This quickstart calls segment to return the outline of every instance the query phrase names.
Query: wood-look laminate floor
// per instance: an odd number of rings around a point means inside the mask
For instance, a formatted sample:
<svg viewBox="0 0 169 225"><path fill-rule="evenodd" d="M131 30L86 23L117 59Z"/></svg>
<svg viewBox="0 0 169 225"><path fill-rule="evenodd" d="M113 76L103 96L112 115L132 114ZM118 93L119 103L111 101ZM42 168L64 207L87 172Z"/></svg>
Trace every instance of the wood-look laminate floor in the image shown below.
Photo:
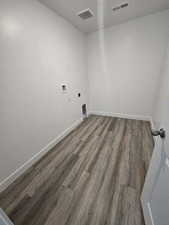
<svg viewBox="0 0 169 225"><path fill-rule="evenodd" d="M23 175L13 183L10 187L0 194L0 205L11 219L15 225L144 225L143 217L140 202L140 195L151 156L153 147L153 140L151 136L150 124L147 122L107 117L95 116L90 116L76 129Z"/></svg>

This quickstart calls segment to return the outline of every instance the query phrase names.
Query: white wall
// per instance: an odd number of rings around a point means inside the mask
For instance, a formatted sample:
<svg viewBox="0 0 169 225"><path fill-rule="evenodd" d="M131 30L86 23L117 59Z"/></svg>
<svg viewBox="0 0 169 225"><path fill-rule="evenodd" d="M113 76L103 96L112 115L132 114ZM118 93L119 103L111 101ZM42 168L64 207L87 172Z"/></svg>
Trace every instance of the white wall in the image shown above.
<svg viewBox="0 0 169 225"><path fill-rule="evenodd" d="M103 30L104 33L96 32L88 35L88 73L90 84L90 110L100 112L102 111L115 114L117 113L122 114L134 115L134 117L143 118L147 119L152 116L154 99L159 79L162 61L163 61L168 37L168 31L169 11L164 12L144 17L116 26Z"/></svg>
<svg viewBox="0 0 169 225"><path fill-rule="evenodd" d="M13 1L7 0L2 0L0 3L0 182L2 181L29 159L37 153L51 141L59 135L76 121L81 118L81 107L82 103L87 103L87 96L86 91L87 85L86 72L86 43L85 36L75 28L63 19L55 14L44 6L37 2L32 0L17 0ZM61 89L61 84L67 84L68 89L67 94L62 94ZM78 92L82 94L81 98L76 97Z"/></svg>

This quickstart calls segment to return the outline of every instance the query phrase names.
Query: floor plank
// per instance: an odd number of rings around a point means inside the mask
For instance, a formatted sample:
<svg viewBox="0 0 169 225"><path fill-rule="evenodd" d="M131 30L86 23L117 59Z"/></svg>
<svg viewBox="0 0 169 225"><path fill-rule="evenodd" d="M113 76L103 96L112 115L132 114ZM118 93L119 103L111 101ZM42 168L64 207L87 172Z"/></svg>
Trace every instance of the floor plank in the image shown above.
<svg viewBox="0 0 169 225"><path fill-rule="evenodd" d="M140 196L151 157L154 143L151 135L150 124L144 121L98 116L92 115L66 137L34 165L5 190L0 195L0 207L4 209L15 225L57 225L137 225L144 225L144 221L140 201Z"/></svg>

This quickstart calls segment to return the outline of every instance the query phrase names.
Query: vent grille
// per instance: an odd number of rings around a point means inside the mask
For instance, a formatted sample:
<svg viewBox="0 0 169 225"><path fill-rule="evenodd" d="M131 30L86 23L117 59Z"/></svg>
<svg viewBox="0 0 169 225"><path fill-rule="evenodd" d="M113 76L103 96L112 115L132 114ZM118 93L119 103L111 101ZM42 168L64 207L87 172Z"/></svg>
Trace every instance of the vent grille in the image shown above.
<svg viewBox="0 0 169 225"><path fill-rule="evenodd" d="M111 9L115 12L121 9L128 7L129 4L128 3L124 3L122 4L114 7Z"/></svg>
<svg viewBox="0 0 169 225"><path fill-rule="evenodd" d="M94 14L90 9L86 9L82 11L77 14L81 19L86 20L93 17L94 15Z"/></svg>

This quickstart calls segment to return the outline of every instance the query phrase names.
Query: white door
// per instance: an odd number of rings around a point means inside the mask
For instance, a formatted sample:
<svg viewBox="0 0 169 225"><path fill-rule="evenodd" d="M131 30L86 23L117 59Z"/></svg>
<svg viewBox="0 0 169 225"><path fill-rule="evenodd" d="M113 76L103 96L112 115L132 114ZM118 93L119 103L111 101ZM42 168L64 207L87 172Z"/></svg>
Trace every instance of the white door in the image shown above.
<svg viewBox="0 0 169 225"><path fill-rule="evenodd" d="M141 199L142 203L145 220L146 225L169 225L169 45L166 54L166 58L165 62L163 66L163 72L161 75L161 86L157 100L153 118L155 122L156 128L163 127L166 132L166 137L162 138L159 136L155 137L155 146L149 169L146 178Z"/></svg>
<svg viewBox="0 0 169 225"><path fill-rule="evenodd" d="M146 178L145 184L143 189L142 198L141 198L146 225L169 225L169 160L164 148L165 144L164 146L165 139L160 139L162 138L158 137L156 138L155 139L155 148L153 154L148 172Z"/></svg>

